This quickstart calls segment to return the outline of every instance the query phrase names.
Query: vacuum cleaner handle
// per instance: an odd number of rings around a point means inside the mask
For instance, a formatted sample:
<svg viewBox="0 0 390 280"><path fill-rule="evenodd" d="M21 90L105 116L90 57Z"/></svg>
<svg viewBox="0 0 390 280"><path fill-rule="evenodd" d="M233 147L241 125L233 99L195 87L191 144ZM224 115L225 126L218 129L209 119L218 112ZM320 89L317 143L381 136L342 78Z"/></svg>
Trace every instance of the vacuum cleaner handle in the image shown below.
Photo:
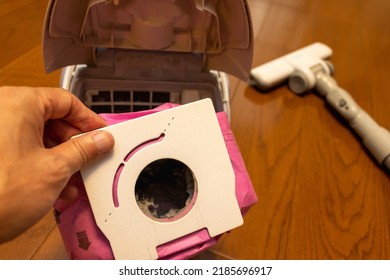
<svg viewBox="0 0 390 280"><path fill-rule="evenodd" d="M386 166L390 171L390 132L386 129L382 127L367 113L358 105L348 92L338 86L336 81L329 75L323 72L319 72L316 76L316 88L320 94L324 96L328 103L343 117L348 121L350 125L359 135L362 139L364 144L380 164Z"/></svg>

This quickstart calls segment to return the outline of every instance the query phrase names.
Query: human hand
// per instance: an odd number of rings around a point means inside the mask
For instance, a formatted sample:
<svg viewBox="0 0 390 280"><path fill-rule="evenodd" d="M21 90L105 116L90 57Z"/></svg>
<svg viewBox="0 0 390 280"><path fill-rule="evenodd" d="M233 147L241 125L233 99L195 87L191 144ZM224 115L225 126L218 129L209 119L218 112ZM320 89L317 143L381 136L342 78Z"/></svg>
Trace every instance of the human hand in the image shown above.
<svg viewBox="0 0 390 280"><path fill-rule="evenodd" d="M61 195L72 195L72 187L68 183L72 176L90 161L110 151L114 145L114 139L110 133L103 131L86 133L82 136L70 139L74 135L96 129L106 125L105 121L86 107L73 95L65 90L52 88L0 87L0 243L11 239L24 231L41 219L51 208L56 199Z"/></svg>

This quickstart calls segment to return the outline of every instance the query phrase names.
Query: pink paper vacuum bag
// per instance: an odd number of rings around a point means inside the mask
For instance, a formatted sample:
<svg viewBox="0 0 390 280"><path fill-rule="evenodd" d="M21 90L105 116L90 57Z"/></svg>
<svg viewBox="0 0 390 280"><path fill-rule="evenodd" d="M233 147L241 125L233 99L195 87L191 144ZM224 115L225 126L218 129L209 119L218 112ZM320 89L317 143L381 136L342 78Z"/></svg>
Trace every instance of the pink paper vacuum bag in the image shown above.
<svg viewBox="0 0 390 280"><path fill-rule="evenodd" d="M79 193L76 199L70 202L62 200L58 200L54 206L54 212L56 219L65 247L70 259L88 259L90 260L101 259L109 260L114 258L109 242L96 224L83 183L79 182L77 186ZM241 210L241 214L245 215L251 206L257 202L257 197L248 174L243 160L231 129L225 112L219 112L217 116L224 139L235 174L236 197ZM207 228L187 235L162 245L157 248L159 259L187 259L208 248L214 245L220 236L212 238L208 235ZM108 124L114 124L143 116L178 106L174 104L164 104L154 109L145 111L117 114L101 114Z"/></svg>

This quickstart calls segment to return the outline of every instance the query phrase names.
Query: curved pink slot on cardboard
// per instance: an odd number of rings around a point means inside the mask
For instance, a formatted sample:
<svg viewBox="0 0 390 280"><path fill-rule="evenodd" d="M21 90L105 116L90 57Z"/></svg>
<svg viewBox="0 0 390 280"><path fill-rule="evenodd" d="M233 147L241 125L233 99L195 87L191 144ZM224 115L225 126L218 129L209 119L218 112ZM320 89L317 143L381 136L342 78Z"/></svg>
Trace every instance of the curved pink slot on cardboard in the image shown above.
<svg viewBox="0 0 390 280"><path fill-rule="evenodd" d="M113 199L114 205L117 209L119 206L119 201L117 192L118 188L119 179L124 167L125 167L125 163L129 161L134 154L140 150L146 147L162 141L166 135L162 133L159 137L152 139L140 144L134 148L128 153L124 159L124 163L121 163L118 168L115 174L113 182Z"/></svg>

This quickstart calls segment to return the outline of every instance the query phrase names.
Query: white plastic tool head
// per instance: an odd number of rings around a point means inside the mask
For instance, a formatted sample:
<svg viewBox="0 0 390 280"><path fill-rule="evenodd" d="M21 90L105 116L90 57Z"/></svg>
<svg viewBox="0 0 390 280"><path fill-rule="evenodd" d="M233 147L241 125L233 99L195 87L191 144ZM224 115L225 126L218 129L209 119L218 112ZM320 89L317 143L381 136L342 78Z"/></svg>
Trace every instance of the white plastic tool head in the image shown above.
<svg viewBox="0 0 390 280"><path fill-rule="evenodd" d="M251 70L251 77L261 89L268 90L280 84L285 81L295 72L299 72L302 77L306 80L307 85L307 89L315 86L315 77L311 70L312 67L319 64L324 66L325 71L331 71L327 65L323 60L331 56L333 51L326 45L317 42L293 52L271 61L260 66L256 67Z"/></svg>
<svg viewBox="0 0 390 280"><path fill-rule="evenodd" d="M108 127L103 129L111 132L115 138L116 144L112 154L103 160L91 164L84 168L81 172L97 225L108 239L116 259L156 259L158 246L196 231L207 228L210 236L214 237L241 225L243 221L235 194L235 176L212 103L210 99L206 99ZM160 159L168 159L180 162L189 168L194 178L196 193L189 202L190 208L185 210L175 218L158 220L143 212L138 205L135 193L136 184L140 175L146 167Z"/></svg>
<svg viewBox="0 0 390 280"><path fill-rule="evenodd" d="M334 68L329 66L332 65L325 62L325 61L316 57L305 55L301 55L299 56L294 56L286 58L287 62L294 67L294 72L289 76L288 80L288 84L291 91L297 94L302 94L307 92L315 87L317 82L317 78L316 76L319 71L326 74L331 75Z"/></svg>

